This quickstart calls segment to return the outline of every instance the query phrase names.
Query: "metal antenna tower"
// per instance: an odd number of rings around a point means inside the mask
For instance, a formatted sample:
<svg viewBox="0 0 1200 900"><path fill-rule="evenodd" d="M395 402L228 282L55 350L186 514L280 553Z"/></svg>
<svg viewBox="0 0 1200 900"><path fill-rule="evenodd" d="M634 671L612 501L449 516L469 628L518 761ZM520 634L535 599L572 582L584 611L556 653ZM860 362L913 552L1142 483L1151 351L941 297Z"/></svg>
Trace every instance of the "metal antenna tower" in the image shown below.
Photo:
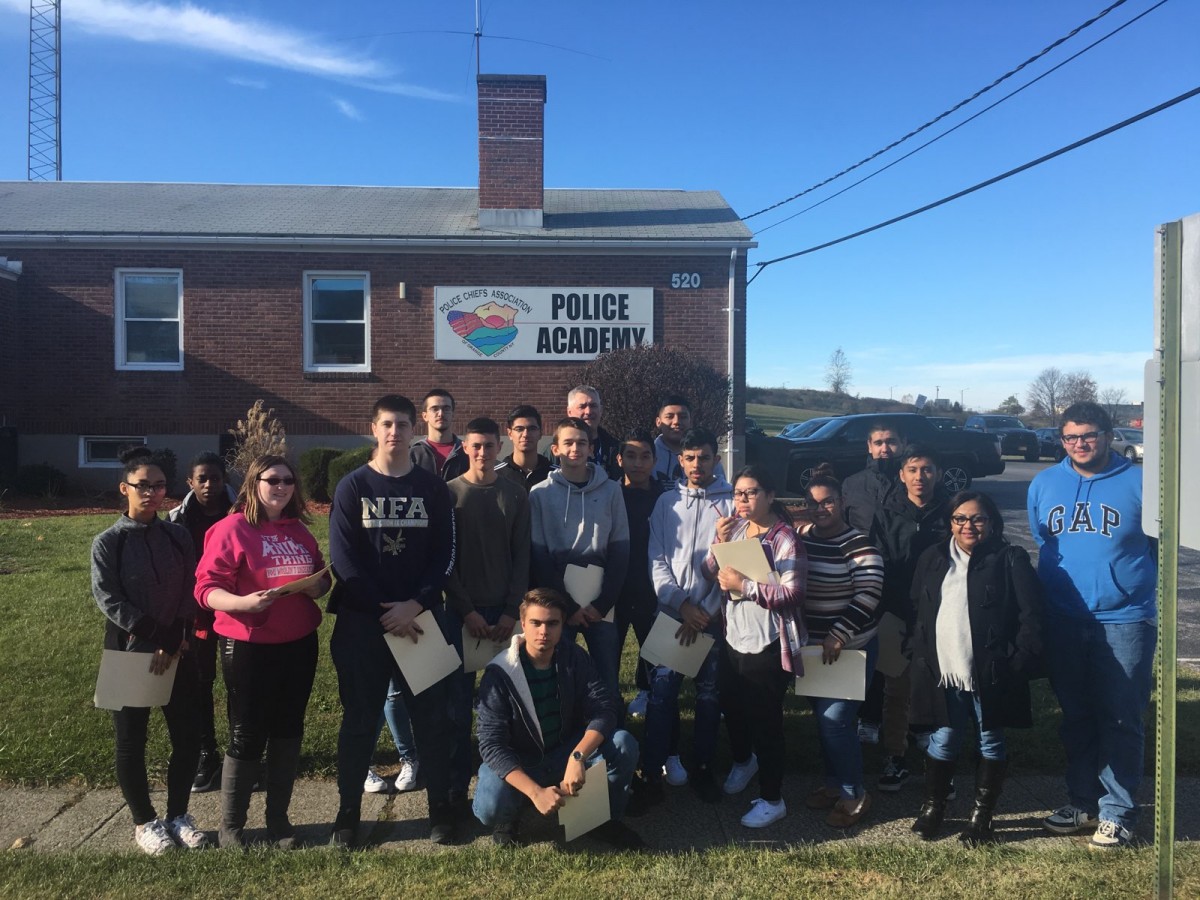
<svg viewBox="0 0 1200 900"><path fill-rule="evenodd" d="M60 0L30 0L28 143L27 181L62 181L61 135L61 57Z"/></svg>

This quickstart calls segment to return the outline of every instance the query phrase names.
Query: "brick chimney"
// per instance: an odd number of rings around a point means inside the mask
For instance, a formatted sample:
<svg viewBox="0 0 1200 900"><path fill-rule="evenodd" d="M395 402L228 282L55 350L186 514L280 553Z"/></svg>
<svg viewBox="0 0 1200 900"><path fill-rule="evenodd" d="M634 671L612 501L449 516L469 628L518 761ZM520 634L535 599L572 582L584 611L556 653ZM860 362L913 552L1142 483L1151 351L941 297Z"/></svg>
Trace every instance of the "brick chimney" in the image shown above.
<svg viewBox="0 0 1200 900"><path fill-rule="evenodd" d="M546 79L544 75L503 75L481 74L477 76L479 137L479 227L542 227L544 171L543 167L544 107L546 99Z"/></svg>

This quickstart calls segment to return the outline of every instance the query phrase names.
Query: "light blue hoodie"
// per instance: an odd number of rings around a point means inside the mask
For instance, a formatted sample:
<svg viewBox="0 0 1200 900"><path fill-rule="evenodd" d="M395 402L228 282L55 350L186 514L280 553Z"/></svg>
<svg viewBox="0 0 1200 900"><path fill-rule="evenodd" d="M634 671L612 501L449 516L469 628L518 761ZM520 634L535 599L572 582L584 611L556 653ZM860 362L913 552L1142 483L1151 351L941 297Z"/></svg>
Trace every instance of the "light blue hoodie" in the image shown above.
<svg viewBox="0 0 1200 900"><path fill-rule="evenodd" d="M674 488L660 496L650 517L649 557L650 572L660 609L678 620L683 601L689 601L713 617L710 630L719 629L721 601L721 591L716 581L709 581L704 575L704 561L715 538L717 518L732 515L732 486L722 477L718 477L706 488L692 488L685 482L676 482Z"/></svg>
<svg viewBox="0 0 1200 900"><path fill-rule="evenodd" d="M1031 530L1039 548L1038 574L1045 588L1046 611L1071 618L1088 619L1103 623L1129 623L1156 619L1156 550L1142 529L1142 473L1128 460L1112 452L1106 468L1089 478L1078 474L1068 457L1036 476L1028 492L1027 507Z"/></svg>

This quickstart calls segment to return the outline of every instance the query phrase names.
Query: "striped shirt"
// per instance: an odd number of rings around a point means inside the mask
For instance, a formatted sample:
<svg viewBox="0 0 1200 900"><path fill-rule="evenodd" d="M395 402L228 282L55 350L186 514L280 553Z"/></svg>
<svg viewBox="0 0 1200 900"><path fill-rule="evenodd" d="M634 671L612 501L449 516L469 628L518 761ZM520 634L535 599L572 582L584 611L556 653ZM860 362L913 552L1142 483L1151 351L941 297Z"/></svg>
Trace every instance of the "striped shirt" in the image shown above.
<svg viewBox="0 0 1200 900"><path fill-rule="evenodd" d="M557 746L561 738L561 705L559 701L558 689L557 666L553 665L546 669L537 669L522 647L520 653L521 664L529 687L542 734L544 750L549 750Z"/></svg>
<svg viewBox="0 0 1200 900"><path fill-rule="evenodd" d="M821 642L830 632L840 638L847 649L862 649L876 633L883 582L883 563L879 552L865 535L851 527L831 537L821 538L810 528L801 536L808 558L807 588L804 610L805 620L812 642Z"/></svg>

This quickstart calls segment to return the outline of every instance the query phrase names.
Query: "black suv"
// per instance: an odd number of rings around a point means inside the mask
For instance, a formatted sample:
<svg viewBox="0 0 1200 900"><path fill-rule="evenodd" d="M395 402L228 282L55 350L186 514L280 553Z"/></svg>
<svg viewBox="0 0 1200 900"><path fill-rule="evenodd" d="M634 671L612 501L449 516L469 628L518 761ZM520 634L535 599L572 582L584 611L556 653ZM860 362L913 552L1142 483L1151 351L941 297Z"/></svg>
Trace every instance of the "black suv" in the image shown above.
<svg viewBox="0 0 1200 900"><path fill-rule="evenodd" d="M964 430L999 435L1002 442L1002 453L1008 455L1022 455L1026 461L1038 461L1040 453L1040 442L1038 436L1014 416L1004 415L972 415L965 421Z"/></svg>
<svg viewBox="0 0 1200 900"><path fill-rule="evenodd" d="M830 421L808 437L792 440L773 438L753 440L747 437L747 461L767 466L790 493L802 494L817 465L827 461L841 480L863 469L868 460L867 445L868 432L876 422L886 423L911 443L927 444L941 456L945 487L952 493L969 487L973 478L1004 473L1005 465L999 454L996 439L990 436L960 431L939 431L924 416L908 413L843 415Z"/></svg>

